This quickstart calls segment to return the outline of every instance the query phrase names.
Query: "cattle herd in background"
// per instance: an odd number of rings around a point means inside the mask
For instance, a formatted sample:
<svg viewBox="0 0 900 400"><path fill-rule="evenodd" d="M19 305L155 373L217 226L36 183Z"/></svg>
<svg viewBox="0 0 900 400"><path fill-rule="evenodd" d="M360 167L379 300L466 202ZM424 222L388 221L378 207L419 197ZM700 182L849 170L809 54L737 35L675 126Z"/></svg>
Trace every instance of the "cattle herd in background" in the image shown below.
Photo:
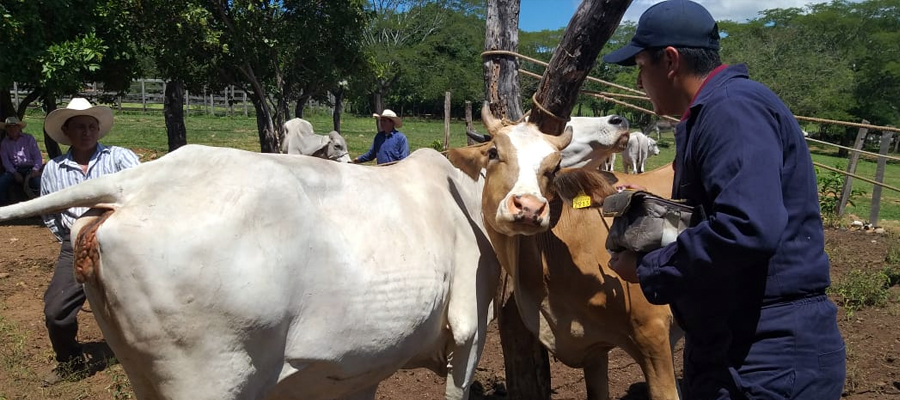
<svg viewBox="0 0 900 400"><path fill-rule="evenodd" d="M124 367L138 399L374 399L378 384L401 368L428 368L447 378L445 399L466 400L483 346L501 266L512 277L523 322L564 364L584 370L589 399L608 398L608 351L621 346L643 368L652 400L678 399L671 351L680 334L668 307L649 305L638 288L609 271L603 219L596 210L571 207L572 187L587 189L597 203L614 190L608 180L628 180L663 196L670 195L673 174L670 165L638 176L601 172L597 167L610 154L638 148L629 162L638 173L655 146L645 135L630 134L623 117L573 118L562 136L543 135L529 122L505 125L491 116L486 106L481 116L492 139L485 145L450 150L448 157L424 148L394 166L380 167L329 162L315 157L346 161L346 144L339 135L316 136L307 120L288 120L283 151L317 156L295 157L189 145L151 162L0 210L0 221L48 213L75 206L94 207L72 227L79 255L74 272L84 287L104 337Z"/></svg>

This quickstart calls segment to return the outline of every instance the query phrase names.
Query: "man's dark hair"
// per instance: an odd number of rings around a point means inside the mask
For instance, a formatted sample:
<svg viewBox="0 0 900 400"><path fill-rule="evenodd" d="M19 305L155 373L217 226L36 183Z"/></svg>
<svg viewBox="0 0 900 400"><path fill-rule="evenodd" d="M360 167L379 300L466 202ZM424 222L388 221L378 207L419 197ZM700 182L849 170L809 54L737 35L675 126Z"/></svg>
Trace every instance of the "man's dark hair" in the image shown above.
<svg viewBox="0 0 900 400"><path fill-rule="evenodd" d="M722 64L718 50L699 48L675 47L686 64L688 71L698 76L706 76L716 68ZM655 64L661 60L664 53L664 48L647 49L652 62Z"/></svg>

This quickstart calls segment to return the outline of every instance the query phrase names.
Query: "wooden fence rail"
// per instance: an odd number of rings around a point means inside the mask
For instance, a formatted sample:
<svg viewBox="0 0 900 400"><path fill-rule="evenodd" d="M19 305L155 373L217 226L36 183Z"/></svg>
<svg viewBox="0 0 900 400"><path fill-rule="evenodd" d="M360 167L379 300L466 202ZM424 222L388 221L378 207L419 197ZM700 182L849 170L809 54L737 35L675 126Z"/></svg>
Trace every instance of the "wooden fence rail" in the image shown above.
<svg viewBox="0 0 900 400"><path fill-rule="evenodd" d="M108 105L119 111L162 112L164 103L165 83L162 79L139 79L132 82L131 87L122 95L112 92L105 92L100 84L94 83L85 86L77 95ZM238 114L249 116L252 108L246 92L233 86L229 86L222 91L212 91L205 88L202 93L191 93L186 90L184 108L186 116L204 114L210 115L231 116ZM15 83L10 93L14 104L18 109L20 101L28 92ZM69 100L67 98L60 98L61 103ZM38 103L33 103L30 107L39 107Z"/></svg>

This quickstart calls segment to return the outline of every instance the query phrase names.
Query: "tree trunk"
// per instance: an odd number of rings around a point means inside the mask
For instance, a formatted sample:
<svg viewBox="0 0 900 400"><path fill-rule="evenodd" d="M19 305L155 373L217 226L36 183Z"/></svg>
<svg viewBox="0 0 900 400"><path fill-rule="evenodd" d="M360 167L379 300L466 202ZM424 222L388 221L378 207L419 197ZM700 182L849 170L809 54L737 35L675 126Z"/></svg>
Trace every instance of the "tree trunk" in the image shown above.
<svg viewBox="0 0 900 400"><path fill-rule="evenodd" d="M186 144L186 129L184 117L184 87L183 82L175 80L167 82L165 86L164 101L164 117L167 131L168 141L168 151L171 152Z"/></svg>
<svg viewBox="0 0 900 400"><path fill-rule="evenodd" d="M338 87L332 91L334 98L334 107L332 115L333 123L333 130L341 133L341 116L343 112L344 104L343 105L344 91L344 87Z"/></svg>
<svg viewBox="0 0 900 400"><path fill-rule="evenodd" d="M11 88L7 86L0 86L0 120L4 120L8 117L16 114L15 106L12 101L10 93Z"/></svg>
<svg viewBox="0 0 900 400"><path fill-rule="evenodd" d="M295 113L294 113L296 118L303 118L303 112L305 107L308 102L310 96L302 95L298 98L295 109Z"/></svg>
<svg viewBox="0 0 900 400"><path fill-rule="evenodd" d="M59 144L48 135L45 129L43 133L46 151L50 159L56 158L62 154ZM42 106L44 111L48 116L50 112L56 109L56 96L51 94L47 94L42 97Z"/></svg>
<svg viewBox="0 0 900 400"><path fill-rule="evenodd" d="M383 94L380 89L373 92L373 101L374 113L380 114L383 112L384 108L383 98Z"/></svg>
<svg viewBox="0 0 900 400"><path fill-rule="evenodd" d="M549 358L546 350L540 343L536 336L525 327L521 320L512 290L512 283L504 271L500 281L506 283L500 287L498 324L504 356L507 389L511 399L531 399L542 400L549 399L551 390L550 379ZM518 121L522 116L522 111L518 73L518 60L515 56L491 55L484 58L483 64L485 83L485 96L495 117ZM520 7L519 0L497 0L488 2L486 24L485 51L502 50L518 52L518 18Z"/></svg>
<svg viewBox="0 0 900 400"><path fill-rule="evenodd" d="M278 137L273 120L273 117L264 97L260 97L255 91L251 93L250 99L254 106L256 117L258 130L258 134L260 142L260 149L262 153L280 153Z"/></svg>
<svg viewBox="0 0 900 400"><path fill-rule="evenodd" d="M522 107L518 73L519 62L515 56L497 55L491 55L483 58L483 66L486 88L486 99L490 105L492 114L496 117L515 121L522 117ZM485 51L502 50L514 52L518 52L518 18L520 7L519 0L496 0L488 2L486 24Z"/></svg>
<svg viewBox="0 0 900 400"><path fill-rule="evenodd" d="M536 106L530 114L529 121L534 123L545 133L557 135L562 134L583 82L595 64L600 51L617 28L631 0L583 0L565 31L560 43L553 55L537 89L535 99L547 112Z"/></svg>

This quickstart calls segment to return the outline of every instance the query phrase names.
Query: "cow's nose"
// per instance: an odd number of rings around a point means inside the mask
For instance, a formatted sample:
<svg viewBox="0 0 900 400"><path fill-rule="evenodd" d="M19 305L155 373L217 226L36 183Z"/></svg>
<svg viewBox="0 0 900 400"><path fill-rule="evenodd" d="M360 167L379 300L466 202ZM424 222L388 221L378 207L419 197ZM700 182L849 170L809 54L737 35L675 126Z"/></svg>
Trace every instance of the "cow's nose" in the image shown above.
<svg viewBox="0 0 900 400"><path fill-rule="evenodd" d="M508 209L513 216L516 222L530 223L536 225L540 225L548 212L547 201L540 199L535 195L521 195L511 196L509 200Z"/></svg>
<svg viewBox="0 0 900 400"><path fill-rule="evenodd" d="M628 125L628 121L623 117L616 115L614 115L609 118L609 123L612 125L622 125L625 127L629 126Z"/></svg>

